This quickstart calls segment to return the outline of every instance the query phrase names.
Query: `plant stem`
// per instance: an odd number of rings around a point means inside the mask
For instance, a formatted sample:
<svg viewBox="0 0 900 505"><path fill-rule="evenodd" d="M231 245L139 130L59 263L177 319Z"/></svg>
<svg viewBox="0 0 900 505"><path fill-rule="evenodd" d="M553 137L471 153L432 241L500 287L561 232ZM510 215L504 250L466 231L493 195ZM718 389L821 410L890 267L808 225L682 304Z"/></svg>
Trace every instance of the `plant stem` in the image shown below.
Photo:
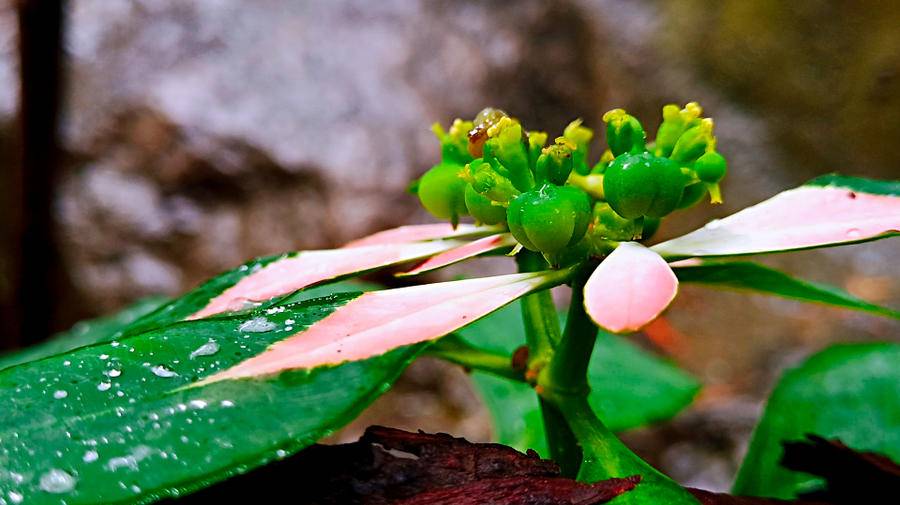
<svg viewBox="0 0 900 505"><path fill-rule="evenodd" d="M549 290L542 290L523 297L520 301L525 330L526 340L529 351L529 369L533 368L533 365L542 366L549 360L553 353L553 349L560 338L559 320L555 305ZM523 250L516 256L519 272L531 272L545 270L548 266L543 256L535 252Z"/></svg>
<svg viewBox="0 0 900 505"><path fill-rule="evenodd" d="M563 396L552 396L546 400L557 406L578 440L583 454L583 460L577 479L584 482L594 482L611 478L638 475L642 477L640 485L634 490L627 493L616 501L617 505L635 505L649 503L663 503L671 505L697 505L697 500L679 485L637 456L610 431L595 414L585 397Z"/></svg>
<svg viewBox="0 0 900 505"><path fill-rule="evenodd" d="M487 372L509 379L523 382L525 381L523 372L512 367L512 360L510 356L481 349L470 344L456 334L449 334L436 342L427 349L427 354L462 366L466 368Z"/></svg>
<svg viewBox="0 0 900 505"><path fill-rule="evenodd" d="M527 378L534 380L539 372L552 358L554 349L561 339L560 326L557 310L549 290L542 290L527 296L520 300L529 354ZM539 397L539 402L544 424L545 434L552 459L559 465L563 475L575 477L581 461L581 454L574 435L569 428L562 414L555 406ZM537 271L547 268L547 263L540 253L523 250L516 256L520 272Z"/></svg>
<svg viewBox="0 0 900 505"><path fill-rule="evenodd" d="M587 276L593 269L591 264L576 273L572 283L572 295L567 318L566 326L561 339L548 366L543 370L539 383L545 392L555 395L586 397L589 392L587 376L588 368L596 340L597 328L584 309L583 287Z"/></svg>

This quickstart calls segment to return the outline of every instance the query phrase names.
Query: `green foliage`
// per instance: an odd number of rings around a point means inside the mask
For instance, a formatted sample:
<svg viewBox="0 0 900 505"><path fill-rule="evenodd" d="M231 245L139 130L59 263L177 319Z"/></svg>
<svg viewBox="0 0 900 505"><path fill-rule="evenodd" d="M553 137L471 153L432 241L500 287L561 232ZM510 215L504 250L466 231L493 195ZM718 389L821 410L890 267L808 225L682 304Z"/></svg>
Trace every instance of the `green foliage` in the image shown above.
<svg viewBox="0 0 900 505"><path fill-rule="evenodd" d="M779 271L752 262L708 262L697 266L677 267L674 270L680 282L700 283L711 286L751 291L780 296L786 298L838 306L850 309L864 311L884 316L900 319L900 312L862 300L836 287L799 280Z"/></svg>
<svg viewBox="0 0 900 505"><path fill-rule="evenodd" d="M815 478L784 469L778 464L783 453L782 442L802 439L809 433L839 440L857 450L878 452L900 461L900 345L889 343L834 346L813 356L797 367L789 370L784 374L770 397L761 421L757 427L734 486L735 494L790 498L819 484Z"/></svg>
<svg viewBox="0 0 900 505"><path fill-rule="evenodd" d="M0 451L1 487L24 496L30 503L145 502L164 496L175 496L295 452L348 422L390 385L422 346L401 347L381 356L337 366L286 372L271 377L201 383L206 378L243 361L322 318L359 294L350 293L263 309L246 314L177 323L126 338L98 344L5 369L0 374L0 400L7 407L0 423L0 437L4 442Z"/></svg>
<svg viewBox="0 0 900 505"><path fill-rule="evenodd" d="M589 369L589 380L592 390L590 402L601 418L612 430L621 431L668 419L690 404L700 387L696 380L675 366L637 347L621 337L601 332ZM472 374L476 385L492 415L495 435L499 442L521 449L533 448L543 455L547 455L543 424L536 395L529 385L479 372ZM493 351L509 354L524 343L521 317L517 307L509 306L459 331L465 339L478 346Z"/></svg>
<svg viewBox="0 0 900 505"><path fill-rule="evenodd" d="M0 356L0 370L12 366L68 351L79 347L109 340L120 331L139 318L153 311L168 301L163 298L148 298L139 301L117 313L113 315L77 323L71 329L53 336L47 341L23 350Z"/></svg>

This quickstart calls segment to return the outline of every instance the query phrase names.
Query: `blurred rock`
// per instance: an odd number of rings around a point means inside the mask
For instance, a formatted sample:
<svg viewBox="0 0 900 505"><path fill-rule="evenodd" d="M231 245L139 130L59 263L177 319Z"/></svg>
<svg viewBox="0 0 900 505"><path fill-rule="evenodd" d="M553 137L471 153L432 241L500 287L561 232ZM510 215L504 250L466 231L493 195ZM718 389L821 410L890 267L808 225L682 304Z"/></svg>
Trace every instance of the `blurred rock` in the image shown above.
<svg viewBox="0 0 900 505"><path fill-rule="evenodd" d="M294 249L331 246L380 228L425 218L414 199L403 193L407 183L436 161L439 149L427 127L433 122L472 115L488 103L521 112L524 119L558 129L574 116L599 114L602 90L591 66L582 64L593 50L592 30L574 6L531 1L516 4L467 2L451 6L436 2L239 2L235 0L196 2L161 0L125 3L88 0L71 3L68 49L71 73L64 136L74 166L61 192L59 213L68 245L70 267L87 296L99 309L110 309L154 289L173 294L250 257ZM149 284L131 276L128 257L138 254L166 267L164 281Z"/></svg>

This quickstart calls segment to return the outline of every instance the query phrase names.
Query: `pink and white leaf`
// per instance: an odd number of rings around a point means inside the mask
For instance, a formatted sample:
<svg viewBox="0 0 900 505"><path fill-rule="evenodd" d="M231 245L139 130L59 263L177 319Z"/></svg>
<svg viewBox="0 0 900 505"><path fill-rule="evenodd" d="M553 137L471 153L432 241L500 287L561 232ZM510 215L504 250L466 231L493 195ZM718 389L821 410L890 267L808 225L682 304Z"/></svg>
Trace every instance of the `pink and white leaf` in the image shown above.
<svg viewBox="0 0 900 505"><path fill-rule="evenodd" d="M517 243L511 234L506 233L487 236L462 245L458 247L436 255L425 260L410 270L396 275L398 276L412 276L435 270L483 254L494 251L511 248Z"/></svg>
<svg viewBox="0 0 900 505"><path fill-rule="evenodd" d="M673 271L662 257L653 251L635 242L623 242L595 269L584 288L584 301L586 312L599 326L616 333L634 332L638 330L658 317L672 301L677 293L678 281Z"/></svg>
<svg viewBox="0 0 900 505"><path fill-rule="evenodd" d="M197 319L225 312L237 310L248 302L257 302L288 294L301 289L337 279L396 264L423 259L459 247L467 242L457 240L433 240L435 241L373 245L344 249L305 251L273 262L246 276L214 298L202 309L188 318Z"/></svg>
<svg viewBox="0 0 900 505"><path fill-rule="evenodd" d="M468 238L477 237L503 231L499 226L479 226L468 224L458 224L455 229L450 223L434 223L436 224L408 225L381 231L365 237L349 242L342 247L349 248L376 245L407 243L434 240Z"/></svg>
<svg viewBox="0 0 900 505"><path fill-rule="evenodd" d="M653 250L668 258L757 254L844 244L871 240L900 231L900 197L884 194L873 194L840 187L807 185L781 193L770 199L725 218L711 222L702 228L680 237L652 246Z"/></svg>
<svg viewBox="0 0 900 505"><path fill-rule="evenodd" d="M507 275L431 284L364 293L304 330L278 342L262 353L229 369L208 378L204 383L274 374L287 370L308 369L378 356L396 348L438 338L456 330L535 290L564 282L570 272L563 270Z"/></svg>

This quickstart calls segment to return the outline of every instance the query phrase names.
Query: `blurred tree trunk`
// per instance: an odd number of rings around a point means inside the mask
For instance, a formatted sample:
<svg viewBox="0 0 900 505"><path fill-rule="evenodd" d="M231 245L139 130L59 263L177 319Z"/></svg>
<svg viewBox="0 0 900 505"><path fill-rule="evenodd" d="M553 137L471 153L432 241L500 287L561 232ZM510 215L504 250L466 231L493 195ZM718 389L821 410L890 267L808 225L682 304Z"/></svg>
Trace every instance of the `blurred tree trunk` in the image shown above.
<svg viewBox="0 0 900 505"><path fill-rule="evenodd" d="M16 4L19 22L20 100L18 115L17 147L13 150L16 159L5 186L9 225L7 274L9 295L3 306L3 332L0 338L0 348L10 348L28 345L44 339L57 329L65 279L54 232L52 206L60 159L58 135L62 65L63 0L20 0Z"/></svg>

